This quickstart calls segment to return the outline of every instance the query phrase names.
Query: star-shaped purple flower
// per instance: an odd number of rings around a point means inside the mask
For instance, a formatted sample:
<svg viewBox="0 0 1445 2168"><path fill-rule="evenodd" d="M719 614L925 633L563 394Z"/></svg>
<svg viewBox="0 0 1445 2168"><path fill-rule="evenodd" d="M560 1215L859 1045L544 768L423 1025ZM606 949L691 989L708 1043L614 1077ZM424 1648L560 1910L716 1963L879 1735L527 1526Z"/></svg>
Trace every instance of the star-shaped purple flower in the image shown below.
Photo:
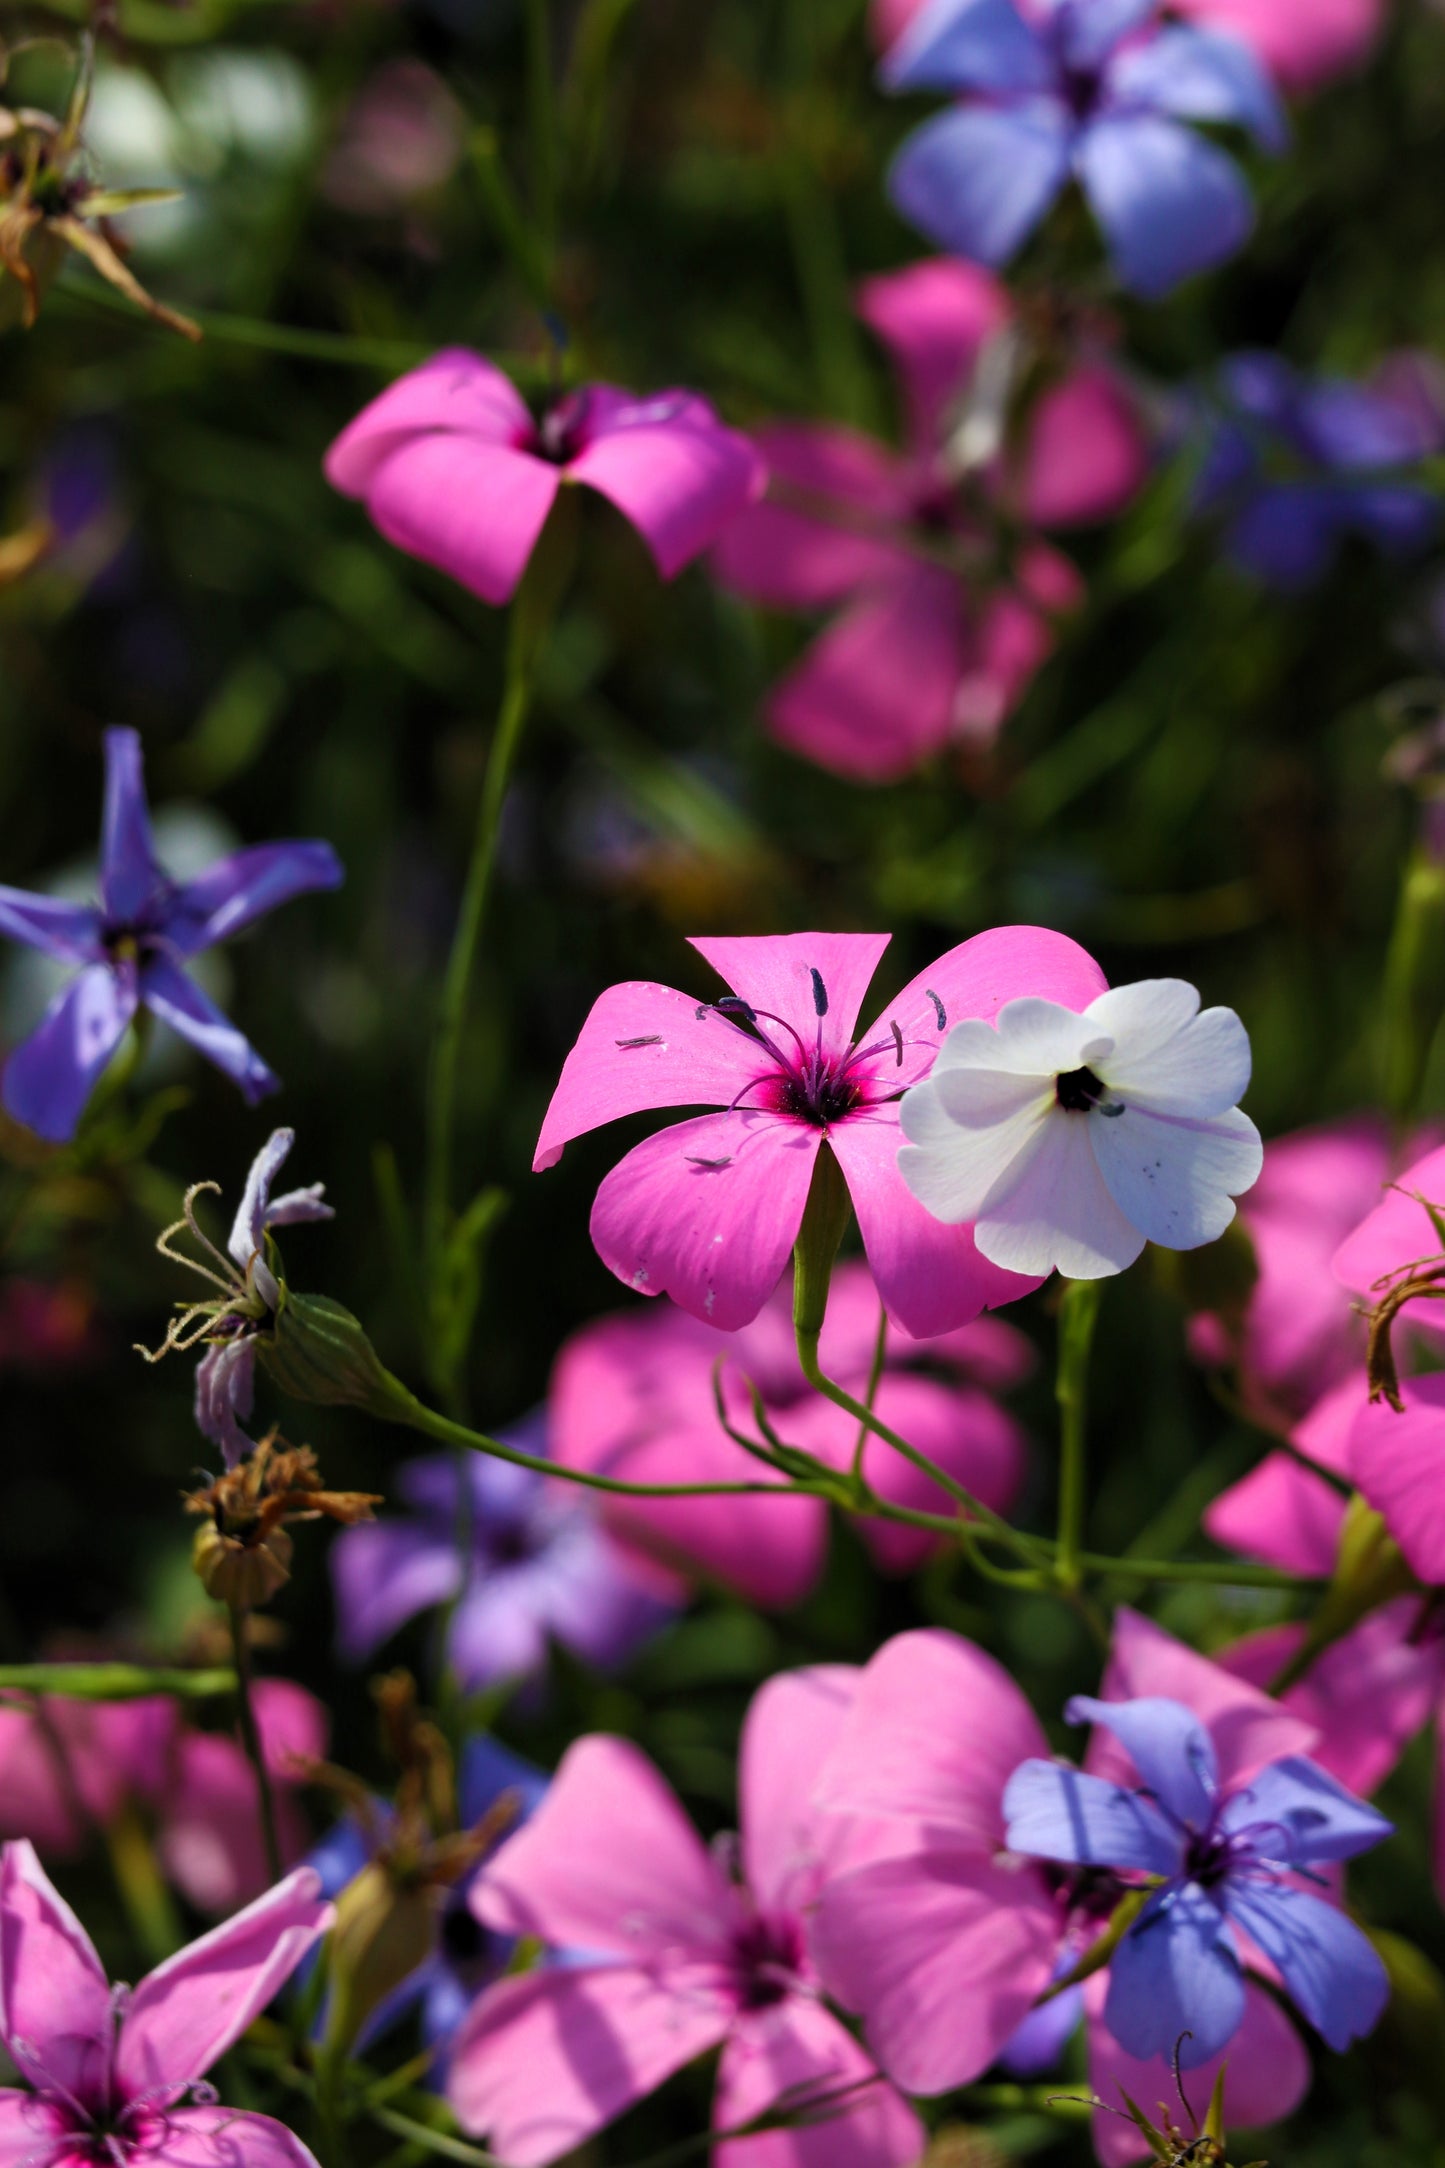
<svg viewBox="0 0 1445 2168"><path fill-rule="evenodd" d="M1272 1763L1235 1790L1222 1790L1214 1744L1200 1720L1184 1704L1158 1696L1113 1703L1077 1696L1065 1708L1068 1721L1105 1726L1123 1747L1142 1781L1138 1789L1052 1761L1029 1759L1017 1768L1005 1788L1006 1843L1019 1854L1146 1877L1152 1894L1112 1956L1104 2022L1125 2051L1143 2062L1174 2054L1190 2069L1213 2058L1236 2033L1245 2015L1246 1987L1236 1929L1276 1968L1297 2007L1337 2053L1373 2028L1390 1993L1383 1964L1365 1935L1344 1913L1300 1884L1325 1882L1319 1870L1354 1856L1391 1834L1393 1826L1309 1759L1293 1755Z"/></svg>
<svg viewBox="0 0 1445 2168"><path fill-rule="evenodd" d="M131 729L112 729L105 734L106 777L98 906L71 903L0 886L0 933L80 969L6 1065L0 1098L9 1114L48 1140L63 1143L73 1135L91 1091L141 1006L150 1010L237 1082L250 1105L280 1083L239 1031L183 970L184 963L304 891L339 886L343 871L331 846L321 841L289 841L237 851L189 883L174 884L156 859L144 788L140 737Z"/></svg>
<svg viewBox="0 0 1445 2168"><path fill-rule="evenodd" d="M1250 48L1226 34L1160 21L1158 0L995 0L931 0L888 54L881 77L891 91L944 90L963 99L907 139L892 169L889 186L895 207L933 241L956 254L995 266L1011 259L1073 178L1093 208L1122 283L1149 299L1235 254L1252 231L1253 211L1247 184L1231 158L1180 122L1233 123L1272 151L1283 147L1287 129L1277 94Z"/></svg>

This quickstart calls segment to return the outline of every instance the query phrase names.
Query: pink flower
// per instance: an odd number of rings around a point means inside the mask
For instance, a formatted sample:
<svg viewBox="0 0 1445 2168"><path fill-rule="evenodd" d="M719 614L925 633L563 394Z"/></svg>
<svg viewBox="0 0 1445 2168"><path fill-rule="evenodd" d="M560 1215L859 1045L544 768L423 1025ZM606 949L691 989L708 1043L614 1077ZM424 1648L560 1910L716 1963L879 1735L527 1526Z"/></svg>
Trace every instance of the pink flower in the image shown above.
<svg viewBox="0 0 1445 2168"><path fill-rule="evenodd" d="M315 2168L314 2158L291 2131L269 2117L220 2107L203 2074L248 2028L330 1924L331 1908L318 1900L319 1879L310 1869L299 1870L237 1916L169 1959L132 1989L111 1988L85 1929L51 1885L28 1842L15 1842L0 1855L0 2027L10 2059L32 2090L0 2089L0 2153L24 2168L71 2168L75 2162L103 2160L124 2168L135 2159L175 2168L241 2158L248 2168Z"/></svg>
<svg viewBox="0 0 1445 2168"><path fill-rule="evenodd" d="M570 2151L689 2061L721 2044L713 2127L725 2132L775 2109L831 2100L835 2111L814 2121L724 2144L716 2156L730 2168L906 2168L921 2152L925 2137L914 2115L826 2006L813 1948L812 1907L838 1870L888 1840L889 1833L814 1815L809 1803L813 1782L847 1712L857 1674L845 1667L820 1667L774 1678L755 1697L744 1727L740 1757L741 1836L733 1859L703 1844L651 1764L625 1741L592 1735L570 1747L539 1810L485 1866L473 1887L473 1907L486 1927L595 1953L598 1960L509 1980L484 1991L456 2038L448 2091L457 2119L518 2168L538 2168Z"/></svg>
<svg viewBox="0 0 1445 2168"><path fill-rule="evenodd" d="M797 1360L788 1291L780 1288L750 1324L737 1333L722 1333L669 1305L602 1318L574 1335L559 1355L549 1394L549 1426L556 1457L566 1465L642 1483L730 1482L767 1476L720 1427L714 1399L714 1365L725 1357L724 1390L730 1416L744 1431L754 1428L745 1379L757 1386L778 1436L839 1469L851 1468L859 1424L808 1388ZM878 1414L991 1508L1006 1512L1023 1474L1025 1436L991 1393L1023 1378L1034 1360L1029 1342L999 1319L980 1319L956 1333L918 1342L891 1337L875 1405ZM823 1571L828 1511L819 1499L734 1497L685 1500L611 1500L603 1509L611 1533L654 1557L716 1578L759 1605L785 1607L802 1600ZM860 1396L866 1392L883 1312L867 1267L856 1261L837 1268L820 1349L825 1372ZM921 1510L951 1512L948 1498L900 1456L871 1439L865 1451L864 1473L885 1498ZM883 1571L908 1572L936 1547L928 1532L880 1521L859 1523L860 1532ZM949 1382L911 1367L924 1362L954 1375Z"/></svg>
<svg viewBox="0 0 1445 2168"><path fill-rule="evenodd" d="M735 991L712 1003L645 981L614 986L598 999L568 1057L538 1138L534 1169L554 1166L567 1142L604 1122L649 1109L701 1104L723 1110L674 1125L635 1147L605 1179L594 1203L590 1233L604 1264L639 1293L668 1295L700 1320L730 1332L753 1320L778 1283L800 1226L819 1149L827 1141L847 1181L875 1282L892 1322L918 1338L943 1333L1040 1284L991 1265L976 1252L971 1227L944 1227L911 1197L897 1169L899 1095L928 1072L948 1027L963 1017L992 1018L1006 1001L1027 992L1082 1010L1105 986L1097 965L1068 938L1034 927L993 928L950 951L908 985L857 1043L852 1038L856 1017L889 936L809 933L759 938L707 938L691 943Z"/></svg>
<svg viewBox="0 0 1445 2168"><path fill-rule="evenodd" d="M154 1818L156 1851L164 1872L199 1911L225 1913L261 1894L268 1882L252 1770L233 1734L200 1731L182 1721L176 1702L159 1698L120 1703L96 1703L48 1695L36 1707L0 1707L0 1836L28 1838L46 1857L70 1858L82 1851L93 1829L109 1828L132 1805ZM286 1680L263 1680L255 1688L257 1722L274 1787L283 1858L299 1860L311 1838L295 1794L303 1780L294 1756L318 1759L326 1752L327 1718L315 1697Z"/></svg>
<svg viewBox="0 0 1445 2168"><path fill-rule="evenodd" d="M1266 1455L1256 1468L1213 1500L1202 1517L1206 1532L1220 1546L1294 1574L1328 1579L1334 1571L1346 1513L1346 1497L1333 1485L1312 1475L1292 1455L1279 1450ZM1351 1461L1351 1435L1356 1417L1368 1398L1363 1371L1358 1369L1334 1386L1290 1432L1290 1444L1305 1458L1338 1475L1348 1475Z"/></svg>
<svg viewBox="0 0 1445 2168"><path fill-rule="evenodd" d="M775 482L771 497L728 527L713 559L720 579L753 601L789 612L844 608L768 699L768 727L790 748L842 774L870 782L898 777L951 743L986 748L1054 645L1049 618L1076 605L1082 589L1071 564L1039 542L1024 545L1012 581L970 595L959 571L937 561L938 545L972 539L959 490L967 429L955 412L987 353L1001 354L1012 314L1006 289L978 267L941 259L863 284L858 311L889 349L903 386L908 446L900 456L870 438L836 427L777 424L757 439ZM1143 480L1148 457L1138 419L1118 377L1104 361L1085 361L1040 400L1021 459L1006 471L995 444L983 445L978 480L1037 525L1102 519L1125 503ZM981 415L985 435L997 433L998 416Z"/></svg>
<svg viewBox="0 0 1445 2168"><path fill-rule="evenodd" d="M563 482L585 484L608 498L642 535L664 577L670 578L712 543L729 520L763 490L766 469L746 439L723 426L705 399L679 389L642 397L602 384L571 392L535 421L510 380L480 355L452 347L393 383L342 432L325 456L326 478L342 493L362 499L383 536L497 606L514 594Z"/></svg>

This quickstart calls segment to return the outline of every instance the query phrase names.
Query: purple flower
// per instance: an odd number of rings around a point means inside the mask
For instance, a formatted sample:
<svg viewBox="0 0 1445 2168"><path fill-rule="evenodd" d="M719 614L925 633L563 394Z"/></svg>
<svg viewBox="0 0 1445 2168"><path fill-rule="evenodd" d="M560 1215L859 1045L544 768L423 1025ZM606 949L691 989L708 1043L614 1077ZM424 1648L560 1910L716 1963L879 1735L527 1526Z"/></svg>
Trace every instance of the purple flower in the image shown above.
<svg viewBox="0 0 1445 2168"><path fill-rule="evenodd" d="M466 1455L464 1468L446 1454L415 1459L402 1467L396 1484L413 1517L359 1526L340 1536L330 1551L341 1655L360 1663L412 1616L425 1608L453 1605L446 1631L447 1659L462 1686L473 1691L497 1681L530 1679L544 1671L550 1639L602 1669L619 1663L669 1616L677 1583L615 1546L587 1502L534 1471L479 1454ZM536 1453L546 1452L542 1417L537 1414L503 1435L504 1441Z"/></svg>
<svg viewBox="0 0 1445 2168"><path fill-rule="evenodd" d="M90 1092L141 1006L149 1009L237 1082L250 1105L280 1083L236 1028L181 968L185 962L303 891L339 886L343 873L333 849L322 841L289 841L235 852L189 883L174 884L157 862L144 790L140 737L130 729L112 729L105 734L106 782L98 905L80 905L0 886L0 932L80 971L53 1002L35 1031L8 1058L0 1096L9 1114L52 1142L72 1137Z"/></svg>
<svg viewBox="0 0 1445 2168"><path fill-rule="evenodd" d="M1438 524L1438 506L1430 490L1401 476L1445 441L1445 420L1408 391L1303 377L1273 352L1246 351L1229 358L1220 373L1217 404L1204 415L1204 460L1193 491L1195 509L1225 517L1225 549L1240 567L1265 583L1290 591L1303 591L1323 576L1347 534L1360 535L1388 555L1406 555L1428 544Z"/></svg>
<svg viewBox="0 0 1445 2168"><path fill-rule="evenodd" d="M936 243L962 256L998 266L1014 255L1073 177L1088 197L1123 284L1150 299L1234 254L1248 238L1254 218L1247 185L1230 157L1180 124L1180 120L1234 123L1270 150L1282 148L1287 130L1278 97L1252 51L1227 34L1158 22L1157 0L1049 0L1026 16L1012 0L931 0L889 52L881 73L887 89L962 92L966 100L926 124L906 141L889 177L895 207Z"/></svg>
<svg viewBox="0 0 1445 2168"><path fill-rule="evenodd" d="M1122 1744L1143 1783L1138 1789L1038 1758L1019 1765L1004 1791L1008 1847L1023 1855L1154 1878L1152 1894L1112 1957L1104 2019L1119 2045L1140 2061L1169 2056L1182 2040L1181 2063L1193 2068L1209 2060L1235 2035L1245 2015L1246 1985L1234 1929L1239 1929L1278 1971L1299 2010L1337 2052L1373 2028L1390 1992L1383 1965L1365 1935L1336 1907L1301 1887L1301 1881L1325 1883L1320 1869L1354 1856L1390 1835L1392 1825L1310 1760L1293 1755L1268 1764L1242 1786L1221 1790L1216 1750L1202 1722L1184 1704L1157 1696L1114 1703L1076 1696L1065 1708L1068 1721L1101 1724Z"/></svg>

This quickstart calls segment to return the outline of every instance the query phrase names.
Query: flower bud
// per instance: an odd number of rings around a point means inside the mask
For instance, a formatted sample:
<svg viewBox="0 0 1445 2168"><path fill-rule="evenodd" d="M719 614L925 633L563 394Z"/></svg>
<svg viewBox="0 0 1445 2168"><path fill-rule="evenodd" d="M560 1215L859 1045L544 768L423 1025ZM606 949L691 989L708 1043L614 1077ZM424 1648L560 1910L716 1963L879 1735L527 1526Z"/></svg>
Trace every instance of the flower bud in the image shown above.
<svg viewBox="0 0 1445 2168"><path fill-rule="evenodd" d="M387 1863L375 1858L347 1885L336 1901L336 1917L328 1948L329 2005L325 2041L327 2057L346 2055L371 2015L433 1952L437 1902L431 1887L398 1879Z"/></svg>
<svg viewBox="0 0 1445 2168"><path fill-rule="evenodd" d="M257 1355L273 1382L291 1398L312 1404L355 1406L383 1420L407 1422L415 1403L412 1395L384 1368L359 1320L340 1304L325 1296L296 1293L283 1287L273 1335L257 1337Z"/></svg>
<svg viewBox="0 0 1445 2168"><path fill-rule="evenodd" d="M266 1604L289 1579L294 1546L288 1533L278 1526L255 1542L224 1532L212 1521L198 1529L192 1549L192 1565L208 1595L236 1610L248 1610Z"/></svg>

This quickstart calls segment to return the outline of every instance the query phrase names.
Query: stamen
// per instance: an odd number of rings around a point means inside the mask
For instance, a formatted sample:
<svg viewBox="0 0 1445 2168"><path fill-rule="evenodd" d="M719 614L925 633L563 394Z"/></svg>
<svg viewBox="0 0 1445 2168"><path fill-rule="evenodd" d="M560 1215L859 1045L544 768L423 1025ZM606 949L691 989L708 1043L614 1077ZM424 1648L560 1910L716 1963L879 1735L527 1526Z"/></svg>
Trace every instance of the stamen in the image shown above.
<svg viewBox="0 0 1445 2168"><path fill-rule="evenodd" d="M692 1155L684 1155L687 1163L704 1170L717 1172L733 1164L731 1155L711 1159Z"/></svg>
<svg viewBox="0 0 1445 2168"><path fill-rule="evenodd" d="M829 1004L826 988L820 971L815 967L809 967L812 984L813 998L816 1015L821 1019L827 1016Z"/></svg>
<svg viewBox="0 0 1445 2168"><path fill-rule="evenodd" d="M924 989L927 998L933 1005L935 1012L939 1031L947 1030L947 1015L944 1002L932 989Z"/></svg>
<svg viewBox="0 0 1445 2168"><path fill-rule="evenodd" d="M901 1068L904 1056L904 1042L901 1028L896 1020L890 1020L890 1026L896 1049L896 1066Z"/></svg>
<svg viewBox="0 0 1445 2168"><path fill-rule="evenodd" d="M620 1050L631 1050L666 1044L661 1035L647 1035L624 1039L613 1042Z"/></svg>

